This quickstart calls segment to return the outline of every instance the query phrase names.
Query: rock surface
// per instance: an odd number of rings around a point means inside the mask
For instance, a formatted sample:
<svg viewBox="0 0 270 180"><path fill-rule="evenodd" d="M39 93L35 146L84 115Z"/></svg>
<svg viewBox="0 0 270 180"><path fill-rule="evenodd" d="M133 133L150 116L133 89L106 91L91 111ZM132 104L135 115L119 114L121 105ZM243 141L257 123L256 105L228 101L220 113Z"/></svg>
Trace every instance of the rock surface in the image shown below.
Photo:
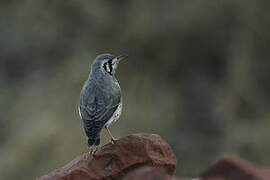
<svg viewBox="0 0 270 180"><path fill-rule="evenodd" d="M202 174L202 178L199 179L204 180L270 180L270 170L261 169L257 168L249 163L232 156L228 156L218 161Z"/></svg>
<svg viewBox="0 0 270 180"><path fill-rule="evenodd" d="M168 174L167 174L163 168L153 167L141 167L143 168L138 168L138 169L131 172L126 176L122 179L125 180L172 180L172 177Z"/></svg>
<svg viewBox="0 0 270 180"><path fill-rule="evenodd" d="M54 171L47 175L38 178L38 180L94 180L121 179L128 173L140 167L147 166L153 166L158 167L163 169L164 173L170 175L174 174L177 162L176 158L172 150L168 144L164 141L163 141L159 135L149 134L136 134L121 138L114 144L107 144L102 147L96 152L94 156L88 153L86 153L76 158L72 161L63 167Z"/></svg>
<svg viewBox="0 0 270 180"><path fill-rule="evenodd" d="M40 180L270 180L270 170L263 169L256 167L250 163L233 156L228 156L219 160L211 166L198 178L189 179L185 178L177 178L173 177L177 163L175 155L168 144L162 140L160 136L152 134L136 134L121 138L114 144L106 144L98 150L94 156L88 153L86 153L78 157L63 167L37 179Z"/></svg>
<svg viewBox="0 0 270 180"><path fill-rule="evenodd" d="M176 178L167 173L163 168L157 167L146 166L146 167L139 168L132 171L125 176L122 180L196 180L196 179L178 178Z"/></svg>

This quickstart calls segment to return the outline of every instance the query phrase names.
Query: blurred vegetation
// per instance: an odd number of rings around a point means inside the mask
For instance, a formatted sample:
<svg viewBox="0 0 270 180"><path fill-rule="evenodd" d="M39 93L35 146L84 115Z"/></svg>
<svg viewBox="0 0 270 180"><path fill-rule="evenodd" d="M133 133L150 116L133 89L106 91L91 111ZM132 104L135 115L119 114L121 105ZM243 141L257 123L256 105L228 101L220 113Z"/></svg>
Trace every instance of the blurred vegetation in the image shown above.
<svg viewBox="0 0 270 180"><path fill-rule="evenodd" d="M122 0L98 0L90 1L60 0L55 1L43 0L38 1L30 0L1 0L0 5L0 102L0 169L1 179L33 179L65 164L78 155L89 150L86 146L86 141L77 111L80 89L89 72L89 65L96 55L107 52L117 55L123 53L129 54L130 58L119 66L117 74L123 91L124 107L121 120L112 127L113 134L119 137L129 134L143 132L159 134L170 143L178 157L179 166L176 174L196 176L211 162L221 155L227 153L232 153L265 166L270 166L270 120L269 104L270 96L270 54L269 47L270 33L269 8L270 2L265 0L217 0L181 0L162 1ZM108 140L104 132L103 145Z"/></svg>

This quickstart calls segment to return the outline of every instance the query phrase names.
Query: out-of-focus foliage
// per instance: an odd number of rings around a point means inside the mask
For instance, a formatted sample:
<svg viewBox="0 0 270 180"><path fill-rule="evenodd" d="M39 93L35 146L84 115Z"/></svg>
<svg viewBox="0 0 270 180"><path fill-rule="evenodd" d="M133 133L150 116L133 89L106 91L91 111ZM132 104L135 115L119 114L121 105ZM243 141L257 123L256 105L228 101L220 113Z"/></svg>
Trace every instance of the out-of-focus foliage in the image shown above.
<svg viewBox="0 0 270 180"><path fill-rule="evenodd" d="M77 110L80 89L89 72L89 65L96 55L107 52L117 55L123 53L129 54L130 59L120 65L117 73L123 92L124 105L123 114L120 121L111 128L117 137L139 132L158 133L171 144L179 160L178 174L195 176L217 157L225 153L233 153L263 165L270 166L270 120L269 106L270 100L270 27L269 0L192 0L151 1L133 0L101 0L91 1L57 0L53 1L45 0L1 0L0 5L0 120L0 169L1 179L33 179L63 165L78 155L89 150L86 146L86 139L82 130ZM101 142L107 143L106 133Z"/></svg>

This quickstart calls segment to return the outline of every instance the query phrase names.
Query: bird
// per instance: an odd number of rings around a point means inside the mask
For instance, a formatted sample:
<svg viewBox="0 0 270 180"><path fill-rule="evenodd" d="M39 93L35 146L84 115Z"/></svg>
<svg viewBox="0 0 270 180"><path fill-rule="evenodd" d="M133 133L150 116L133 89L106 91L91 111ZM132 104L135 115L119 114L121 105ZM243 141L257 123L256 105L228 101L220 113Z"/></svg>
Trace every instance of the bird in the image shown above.
<svg viewBox="0 0 270 180"><path fill-rule="evenodd" d="M115 75L118 64L123 60L127 59L127 55L114 56L114 55L107 53L97 56L92 63L90 72L88 78L85 82L81 90L80 97L80 102L78 108L79 114L82 121L84 131L88 139L87 143L89 147L97 147L100 143L100 135L103 128L106 130L110 137L110 142L115 143L116 141L109 129L110 125L118 120L121 114L122 110L122 102L121 89L119 83L116 78Z"/></svg>

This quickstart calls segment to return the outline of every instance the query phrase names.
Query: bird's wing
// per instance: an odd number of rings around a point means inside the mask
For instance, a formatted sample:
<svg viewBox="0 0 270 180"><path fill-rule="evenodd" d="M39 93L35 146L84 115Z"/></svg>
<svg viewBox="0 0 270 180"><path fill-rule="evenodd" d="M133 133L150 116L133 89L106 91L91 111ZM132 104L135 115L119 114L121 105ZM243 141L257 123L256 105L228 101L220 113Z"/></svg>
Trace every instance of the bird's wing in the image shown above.
<svg viewBox="0 0 270 180"><path fill-rule="evenodd" d="M83 102L81 102L80 106L80 110L84 126L85 131L88 137L95 137L100 131L108 120L110 119L120 103L121 99L120 95L116 97L108 95L106 96L102 93L96 89L92 89L92 93L90 88L89 90L86 97L84 94Z"/></svg>

